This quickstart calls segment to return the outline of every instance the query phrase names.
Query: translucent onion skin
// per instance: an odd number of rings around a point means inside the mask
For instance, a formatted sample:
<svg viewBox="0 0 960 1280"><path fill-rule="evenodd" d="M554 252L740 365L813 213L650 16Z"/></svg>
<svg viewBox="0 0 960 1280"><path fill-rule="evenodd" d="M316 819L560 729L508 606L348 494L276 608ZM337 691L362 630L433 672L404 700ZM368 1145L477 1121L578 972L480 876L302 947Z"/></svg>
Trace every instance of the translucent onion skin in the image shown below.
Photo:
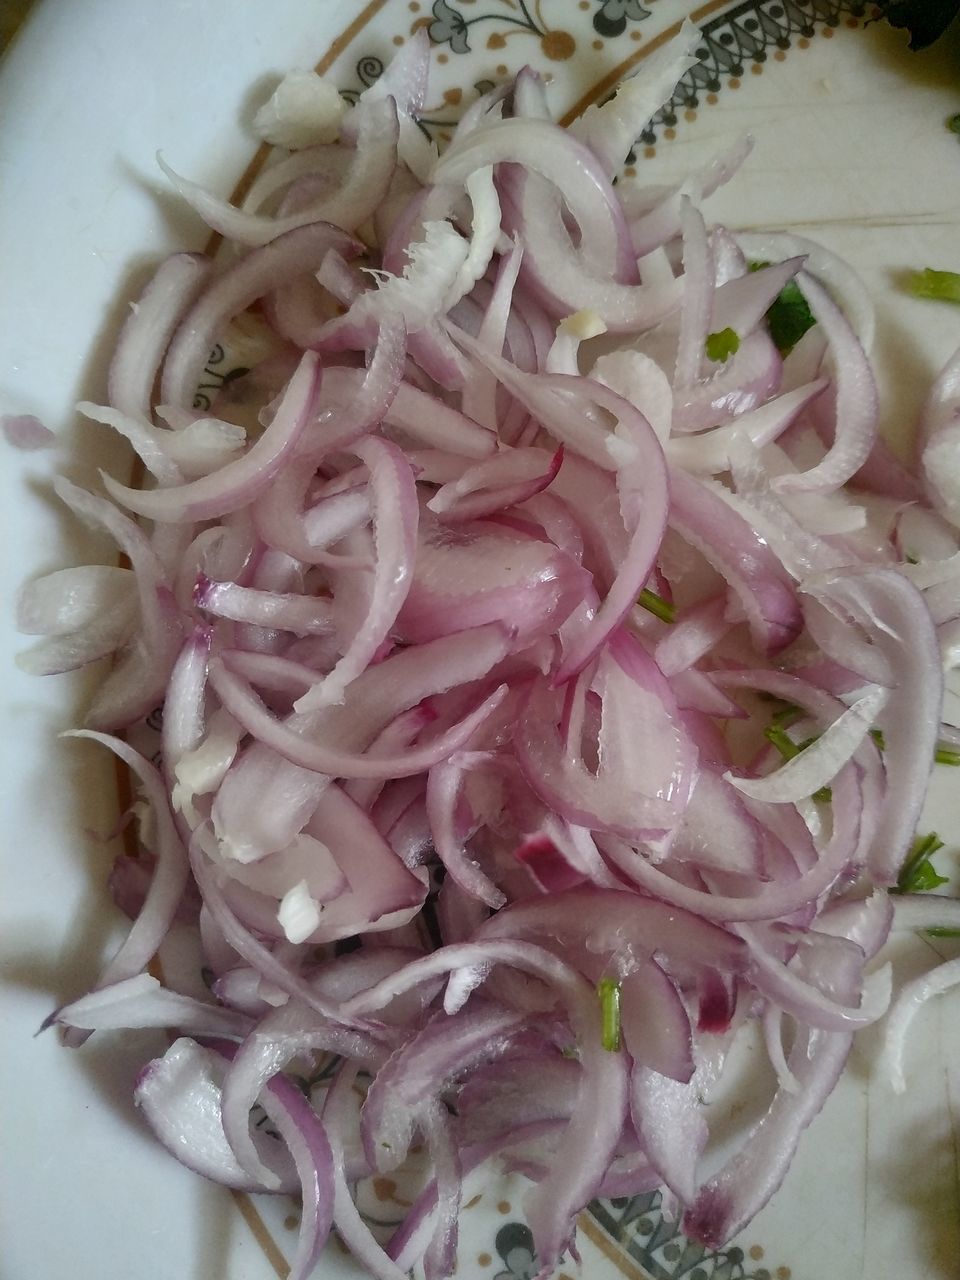
<svg viewBox="0 0 960 1280"><path fill-rule="evenodd" d="M864 975L892 928L956 927L960 903L922 897L910 854L930 774L960 731L943 723L944 688L960 658L960 492L956 469L958 356L932 388L921 429L916 476L888 457L878 437L869 298L843 263L796 236L740 237L705 223L694 201L734 176L749 142L669 190L612 184L621 157L691 60L699 35L688 25L630 84L568 133L553 123L534 72L471 105L442 160L415 126L428 93L429 41L421 29L344 120L340 144L316 145L268 167L243 211L178 177L190 205L235 242L215 261L181 253L163 263L120 334L103 406L82 408L135 443L153 478L141 486L103 477L110 500L56 481L72 513L112 536L131 567L62 569L26 586L17 605L21 629L41 639L21 664L42 675L113 657L79 738L107 746L128 766L140 792L142 858L117 865L110 885L132 928L92 989L50 1014L74 1046L100 1031L174 1024L180 1038L142 1073L135 1096L158 1142L193 1170L230 1187L301 1194L304 1209L293 1277L314 1275L332 1225L372 1277L397 1280L420 1261L429 1280L453 1273L463 1176L489 1158L525 1173L539 1280L552 1275L590 1198L665 1188L692 1239L717 1248L746 1226L782 1182L799 1143L841 1074L857 1030L883 1016L891 996L889 967ZM733 1038L749 1019L759 1022L778 1082L763 1116L706 1178L710 1096ZM399 1168L414 1143L426 1149L433 1175L386 1246L368 1232L352 1195L357 1179ZM885 1053L897 1088L905 1030L921 1002L958 982L956 963L914 979L893 1007ZM785 359L767 331L766 310L788 282L805 296L815 325ZM207 990L202 1000L162 986L146 968L191 933ZM202 410L191 406L212 341L244 366ZM137 722L160 703L164 717L158 756ZM325 1052L340 1055L307 1096L296 1085ZM873 517L856 485L892 500ZM360 1070L371 1080L358 1118L353 1098ZM266 1137L248 1122L258 1104L273 1126ZM774 261L751 273L747 254Z"/></svg>

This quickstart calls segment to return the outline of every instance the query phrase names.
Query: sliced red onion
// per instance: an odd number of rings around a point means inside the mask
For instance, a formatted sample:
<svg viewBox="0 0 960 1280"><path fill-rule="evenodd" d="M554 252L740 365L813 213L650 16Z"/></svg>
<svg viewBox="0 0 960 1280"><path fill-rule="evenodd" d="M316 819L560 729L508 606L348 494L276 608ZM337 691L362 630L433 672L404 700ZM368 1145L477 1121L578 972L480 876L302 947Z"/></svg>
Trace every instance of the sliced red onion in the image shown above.
<svg viewBox="0 0 960 1280"><path fill-rule="evenodd" d="M656 951L688 965L699 964L740 973L748 963L743 942L718 926L691 915L685 917L683 941L676 934L677 909L649 898L592 888L575 890L510 906L489 919L478 932L477 938L516 938L530 935L553 938L561 945L572 938L595 954L608 954L615 957L627 941L629 954L624 961L629 974L632 955L651 957Z"/></svg>
<svg viewBox="0 0 960 1280"><path fill-rule="evenodd" d="M753 799L770 803L795 803L826 786L855 753L887 702L888 690L877 688L867 693L849 708L817 738L816 742L785 763L773 773L756 781L728 773L724 776L739 790Z"/></svg>
<svg viewBox="0 0 960 1280"><path fill-rule="evenodd" d="M359 1068L344 1062L328 1092L323 1113L334 1161L334 1223L338 1233L350 1249L354 1256L375 1280L408 1280L408 1272L397 1265L385 1252L358 1211L345 1173L345 1133L347 1118L354 1106L353 1088Z"/></svg>
<svg viewBox="0 0 960 1280"><path fill-rule="evenodd" d="M218 1035L242 1037L249 1026L249 1020L242 1015L164 988L156 979L144 973L120 979L99 987L89 994L57 1010L44 1025L56 1024L85 1031L177 1027L190 1034L203 1036Z"/></svg>
<svg viewBox="0 0 960 1280"><path fill-rule="evenodd" d="M960 928L960 901L937 894L909 894L897 898L893 906L893 921L892 928L897 931L934 928Z"/></svg>
<svg viewBox="0 0 960 1280"><path fill-rule="evenodd" d="M174 1042L163 1056L148 1063L139 1076L134 1099L154 1134L167 1150L190 1169L222 1185L238 1190L253 1192L275 1189L285 1194L293 1194L299 1186L294 1170L283 1167L280 1151L268 1151L276 1143L261 1135L259 1149L264 1158L271 1158L271 1170L276 1176L270 1188L255 1179L238 1163L224 1133L221 1112L223 1065L221 1056L203 1048L193 1040L183 1037Z"/></svg>
<svg viewBox="0 0 960 1280"><path fill-rule="evenodd" d="M874 306L866 287L854 269L842 258L815 241L792 233L778 232L736 232L735 240L748 258L755 261L775 261L802 256L805 260L805 271L823 286L841 307L864 350L869 353L873 346L875 327Z"/></svg>
<svg viewBox="0 0 960 1280"><path fill-rule="evenodd" d="M782 379L782 362L774 345L765 333L755 332L742 340L737 351L707 377L677 388L674 393L673 430L680 435L693 431L705 432L731 420L738 423L746 418L747 435L754 435L749 431L750 415L768 408L768 401L780 390ZM758 435L764 436L764 420L761 416ZM700 353L704 339L701 335L700 346L693 346L694 353ZM681 437L677 444L685 444Z"/></svg>
<svg viewBox="0 0 960 1280"><path fill-rule="evenodd" d="M396 1051L378 1073L367 1094L361 1114L361 1131L370 1166L384 1172L396 1169L407 1156L422 1105L440 1097L450 1081L505 1053L517 1031L524 1025L526 1014L475 1001L470 1008L452 1016L438 1015L423 1030Z"/></svg>
<svg viewBox="0 0 960 1280"><path fill-rule="evenodd" d="M502 686L442 734L428 742L394 757L353 755L334 746L312 741L293 728L273 718L254 693L215 659L211 664L210 679L221 700L242 725L260 742L299 768L340 778L384 778L408 776L421 772L465 746L502 699L507 689Z"/></svg>
<svg viewBox="0 0 960 1280"><path fill-rule="evenodd" d="M780 477L774 484L782 493L836 489L852 477L868 458L876 438L878 410L876 385L866 353L840 310L823 287L804 271L796 277L811 310L829 342L834 359L837 394L835 439L826 456L814 467L801 475Z"/></svg>
<svg viewBox="0 0 960 1280"><path fill-rule="evenodd" d="M801 255L738 276L718 285L713 303L712 328L718 332L730 327L741 337L750 334L759 325L771 306L788 283L793 280L804 264L805 258Z"/></svg>
<svg viewBox="0 0 960 1280"><path fill-rule="evenodd" d="M298 635L324 634L333 630L334 622L330 600L299 595L260 591L230 582L217 583L201 574L193 594L196 607L213 616L291 631Z"/></svg>
<svg viewBox="0 0 960 1280"><path fill-rule="evenodd" d="M260 1020L254 1032L243 1041L233 1058L222 1088L221 1122L225 1138L246 1176L269 1190L280 1190L281 1180L274 1168L264 1162L262 1147L250 1122L250 1110L262 1097L271 1081L283 1078L278 1074L298 1056L331 1051L362 1061L371 1061L380 1054L377 1044L361 1034L323 1023L295 1000Z"/></svg>
<svg viewBox="0 0 960 1280"><path fill-rule="evenodd" d="M149 421L153 385L167 347L185 309L190 306L206 278L211 265L199 255L181 253L172 255L161 264L124 323L108 373L108 394L111 405L118 411L131 417Z"/></svg>
<svg viewBox="0 0 960 1280"><path fill-rule="evenodd" d="M642 71L621 82L612 98L600 105L590 105L571 127L571 132L593 151L609 176L614 177L631 147L640 136L654 114L671 96L682 75L698 62L693 52L702 37L693 23L685 22L676 37L658 49L644 62Z"/></svg>
<svg viewBox="0 0 960 1280"><path fill-rule="evenodd" d="M335 191L310 203L297 213L275 217L248 213L236 208L197 184L180 176L157 154L158 164L179 193L211 229L238 243L249 246L262 246L295 229L321 221L351 232L369 218L386 194L395 162L398 131L396 106L390 98L366 106L357 114L360 121L353 164Z"/></svg>
<svg viewBox="0 0 960 1280"><path fill-rule="evenodd" d="M684 290L679 319L679 331L673 383L675 390L682 390L693 385L699 380L707 336L711 329L714 290L716 282L715 270L703 217L686 196L681 201L681 227L683 242L683 276Z"/></svg>
<svg viewBox="0 0 960 1280"><path fill-rule="evenodd" d="M770 887L762 886L749 896L737 897L694 888L675 879L653 865L640 853L614 838L602 836L600 846L611 862L640 887L664 901L673 903L705 918L722 922L774 919L789 915L827 890L852 863L857 851L857 817L855 808L856 788L848 766L837 780L838 816L835 829L816 863L799 877Z"/></svg>
<svg viewBox="0 0 960 1280"><path fill-rule="evenodd" d="M307 1280L314 1272L327 1241L333 1219L335 1196L334 1160L329 1141L322 1123L300 1089L284 1077L278 1076L270 1083L263 1099L264 1110L291 1153L301 1184L302 1213L297 1248L289 1274L290 1280Z"/></svg>
<svg viewBox="0 0 960 1280"><path fill-rule="evenodd" d="M711 1248L730 1238L767 1202L780 1185L803 1132L822 1107L843 1069L853 1040L851 1034L810 1030L799 1033L786 1062L799 1087L793 1093L780 1089L762 1120L754 1127L741 1150L728 1161L721 1170L700 1187L696 1201L682 1221L685 1234Z"/></svg>
<svg viewBox="0 0 960 1280"><path fill-rule="evenodd" d="M466 892L495 909L503 906L506 900L505 895L488 878L477 863L469 857L458 831L457 815L464 773L475 762L469 753L451 756L446 762L433 766L429 772L426 795L426 809L437 854L452 879Z"/></svg>
<svg viewBox="0 0 960 1280"><path fill-rule="evenodd" d="M787 575L765 541L719 495L702 481L695 481L678 469L672 469L670 475L671 506L668 523L687 541L694 545L723 576L737 595L747 616L755 642L765 653L774 654L798 636L802 623L799 606Z"/></svg>
<svg viewBox="0 0 960 1280"><path fill-rule="evenodd" d="M162 522L198 521L224 515L247 505L267 487L285 461L291 456L310 420L320 383L320 368L315 356L309 352L304 354L296 373L288 385L271 424L242 457L224 466L218 472L184 484L160 490L146 491L129 488L103 473L102 478L109 493L130 510Z"/></svg>
<svg viewBox="0 0 960 1280"><path fill-rule="evenodd" d="M942 679L935 631L917 590L894 570L872 568L859 571L839 571L817 596L839 607L868 633L889 666L893 683L883 718L885 737L884 763L887 783L876 836L871 849L869 867L877 884L894 885L919 819L939 732Z"/></svg>
<svg viewBox="0 0 960 1280"><path fill-rule="evenodd" d="M154 874L141 910L120 948L102 970L96 988L109 986L140 973L154 956L169 929L188 881L187 858L172 818L166 787L161 776L154 766L122 740L88 730L67 731L64 736L91 740L106 746L125 763L138 779L151 806L156 829L154 849L156 860Z"/></svg>
<svg viewBox="0 0 960 1280"><path fill-rule="evenodd" d="M418 514L415 483L410 466L400 450L386 441L372 437L354 444L353 449L369 469L376 561L369 613L346 651L332 671L296 702L295 707L301 713L342 701L346 688L370 663L393 625L410 589L417 534Z"/></svg>
<svg viewBox="0 0 960 1280"><path fill-rule="evenodd" d="M360 246L347 234L327 223L316 222L289 232L245 257L225 270L201 294L182 320L171 341L164 363L160 397L164 404L185 408L190 406L209 352L229 321L266 293L296 279L308 268L318 269L327 253L334 249L346 258L355 254Z"/></svg>
<svg viewBox="0 0 960 1280"><path fill-rule="evenodd" d="M433 182L439 184L455 184L463 182L469 174L486 165L514 164L540 175L556 187L579 226L585 243L596 256L596 267L610 277L631 284L636 278L636 269L625 221L608 178L589 150L568 135L558 138L555 127L547 121L527 120L503 120L468 135L450 148L434 169Z"/></svg>
<svg viewBox="0 0 960 1280"><path fill-rule="evenodd" d="M562 215L562 205L558 194L519 168L500 179L503 208L508 220L508 231L517 235L523 250L521 276L550 315L557 319L586 309L596 314L611 332L643 332L671 314L679 306L683 286L672 277L645 284L621 283L607 275L601 275L582 262L573 245ZM536 226L535 235L526 231Z"/></svg>
<svg viewBox="0 0 960 1280"><path fill-rule="evenodd" d="M693 1082L682 1084L635 1064L631 1077L630 1102L633 1120L648 1157L664 1182L684 1204L691 1204L696 1196L696 1176L698 1162L707 1142L708 1130L699 1105L697 1085Z"/></svg>

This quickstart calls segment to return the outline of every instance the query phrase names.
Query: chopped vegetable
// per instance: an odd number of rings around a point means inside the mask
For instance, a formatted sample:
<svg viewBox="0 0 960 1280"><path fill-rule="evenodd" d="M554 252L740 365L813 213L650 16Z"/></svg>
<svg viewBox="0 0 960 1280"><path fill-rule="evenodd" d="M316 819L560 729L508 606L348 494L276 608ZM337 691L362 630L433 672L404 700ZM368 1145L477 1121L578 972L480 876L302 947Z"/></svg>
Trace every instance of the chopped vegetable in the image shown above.
<svg viewBox="0 0 960 1280"><path fill-rule="evenodd" d="M621 985L616 979L605 977L598 982L597 991L601 1006L601 1041L604 1049L611 1052L619 1052L621 1044L621 1018L620 1007Z"/></svg>
<svg viewBox="0 0 960 1280"><path fill-rule="evenodd" d="M926 268L921 271L912 274L907 281L907 289L918 297L960 303L960 273Z"/></svg>
<svg viewBox="0 0 960 1280"><path fill-rule="evenodd" d="M638 595L637 604L666 623L674 623L676 619L677 608L658 594L644 587Z"/></svg>
<svg viewBox="0 0 960 1280"><path fill-rule="evenodd" d="M720 331L708 334L705 343L705 352L708 359L716 363L724 363L740 349L740 337L731 327L727 327Z"/></svg>
<svg viewBox="0 0 960 1280"><path fill-rule="evenodd" d="M896 886L892 891L903 894L929 891L947 883L949 879L938 874L930 862L931 857L945 846L934 832L916 840L909 856L902 867Z"/></svg>
<svg viewBox="0 0 960 1280"><path fill-rule="evenodd" d="M765 313L770 336L781 355L787 355L801 338L816 322L806 299L795 281L791 280L784 287ZM769 262L759 261L748 264L751 271L757 271L769 266Z"/></svg>

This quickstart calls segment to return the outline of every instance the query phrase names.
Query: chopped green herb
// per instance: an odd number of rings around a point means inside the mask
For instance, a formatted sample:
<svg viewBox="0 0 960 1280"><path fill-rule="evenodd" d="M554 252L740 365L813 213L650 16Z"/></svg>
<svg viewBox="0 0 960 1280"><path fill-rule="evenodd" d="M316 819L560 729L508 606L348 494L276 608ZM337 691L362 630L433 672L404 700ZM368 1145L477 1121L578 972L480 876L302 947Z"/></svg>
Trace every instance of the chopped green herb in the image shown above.
<svg viewBox="0 0 960 1280"><path fill-rule="evenodd" d="M928 891L947 883L947 877L940 876L931 864L930 859L934 854L944 847L943 843L934 832L916 840L910 853L903 865L896 886L891 892L905 894Z"/></svg>
<svg viewBox="0 0 960 1280"><path fill-rule="evenodd" d="M799 287L794 281L789 281L765 314L769 333L781 355L787 355L807 331L815 324L815 320ZM749 263L749 271L758 271L771 264L761 261Z"/></svg>
<svg viewBox="0 0 960 1280"><path fill-rule="evenodd" d="M709 360L716 363L723 363L740 349L740 337L733 328L727 327L717 332L708 334L705 344L705 352Z"/></svg>
<svg viewBox="0 0 960 1280"><path fill-rule="evenodd" d="M773 717L772 723L776 726L787 728L801 718L803 714L801 709L790 704L784 704L781 710L777 711Z"/></svg>
<svg viewBox="0 0 960 1280"><path fill-rule="evenodd" d="M960 303L960 273L927 268L909 276L906 282L907 289L917 297Z"/></svg>
<svg viewBox="0 0 960 1280"><path fill-rule="evenodd" d="M791 739L782 726L776 722L764 729L764 735L767 739L780 753L785 760L790 760L800 753L801 747Z"/></svg>
<svg viewBox="0 0 960 1280"><path fill-rule="evenodd" d="M788 354L806 332L816 323L801 289L791 280L784 288L766 313L770 336L782 355Z"/></svg>
<svg viewBox="0 0 960 1280"><path fill-rule="evenodd" d="M957 113L947 118L946 124L949 131L956 134L960 134L960 113Z"/></svg>
<svg viewBox="0 0 960 1280"><path fill-rule="evenodd" d="M955 767L960 767L960 751L942 744L937 747L934 757L935 763L947 765Z"/></svg>
<svg viewBox="0 0 960 1280"><path fill-rule="evenodd" d="M915 565L919 563L919 561L917 557L909 553L905 554L905 560L907 564Z"/></svg>
<svg viewBox="0 0 960 1280"><path fill-rule="evenodd" d="M947 927L933 926L922 931L929 937L934 938L956 938L960 937L960 929Z"/></svg>
<svg viewBox="0 0 960 1280"><path fill-rule="evenodd" d="M880 751L885 751L885 741L882 729L874 728L869 731L869 733Z"/></svg>
<svg viewBox="0 0 960 1280"><path fill-rule="evenodd" d="M621 1035L620 1030L620 982L612 978L602 978L597 985L597 992L601 1006L601 1045L606 1051L617 1052L620 1048Z"/></svg>
<svg viewBox="0 0 960 1280"><path fill-rule="evenodd" d="M673 623L676 618L676 607L671 603L656 593L645 588L639 594L637 603L642 607L666 623Z"/></svg>

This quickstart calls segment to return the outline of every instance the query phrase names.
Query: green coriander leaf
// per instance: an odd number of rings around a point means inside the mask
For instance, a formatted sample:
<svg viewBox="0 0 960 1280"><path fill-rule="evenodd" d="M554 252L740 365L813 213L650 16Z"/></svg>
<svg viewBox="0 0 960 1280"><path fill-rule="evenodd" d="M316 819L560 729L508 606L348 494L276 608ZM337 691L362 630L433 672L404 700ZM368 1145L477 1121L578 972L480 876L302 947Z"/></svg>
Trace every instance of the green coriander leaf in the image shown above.
<svg viewBox="0 0 960 1280"><path fill-rule="evenodd" d="M869 733L880 751L885 751L885 741L882 729L874 728L869 731Z"/></svg>
<svg viewBox="0 0 960 1280"><path fill-rule="evenodd" d="M960 303L960 273L926 268L910 275L906 282L907 289L917 297Z"/></svg>
<svg viewBox="0 0 960 1280"><path fill-rule="evenodd" d="M715 333L708 334L705 344L705 352L709 360L716 363L723 363L740 349L740 337L733 328L728 327Z"/></svg>
<svg viewBox="0 0 960 1280"><path fill-rule="evenodd" d="M931 865L930 858L945 846L935 833L931 833L926 836L917 838L910 853L904 863L897 881L897 886L890 892L904 894L928 891L946 883L948 879L939 875Z"/></svg>
<svg viewBox="0 0 960 1280"><path fill-rule="evenodd" d="M673 623L676 618L676 607L671 603L656 593L645 588L638 595L637 603L642 607L666 623Z"/></svg>
<svg viewBox="0 0 960 1280"><path fill-rule="evenodd" d="M923 933L932 938L956 938L960 937L960 929L946 927L934 926L923 930Z"/></svg>
<svg viewBox="0 0 960 1280"><path fill-rule="evenodd" d="M802 717L803 713L801 709L795 706L789 704L785 704L782 709L775 714L772 721L773 725L786 728Z"/></svg>
<svg viewBox="0 0 960 1280"><path fill-rule="evenodd" d="M949 879L938 874L929 861L924 861L913 871L909 892L927 892L947 883Z"/></svg>
<svg viewBox="0 0 960 1280"><path fill-rule="evenodd" d="M816 323L801 289L791 280L781 292L766 313L766 317L771 338L782 356L788 354L806 332Z"/></svg>
<svg viewBox="0 0 960 1280"><path fill-rule="evenodd" d="M960 767L960 751L950 747L940 744L936 749L934 758L935 763L947 765L955 767Z"/></svg>
<svg viewBox="0 0 960 1280"><path fill-rule="evenodd" d="M597 985L597 992L601 1007L601 1045L606 1051L617 1052L620 1048L621 1033L620 1028L620 983L614 978L602 978Z"/></svg>
<svg viewBox="0 0 960 1280"><path fill-rule="evenodd" d="M767 311L766 316L770 335L781 355L787 355L807 330L815 324L814 318L798 285L791 280L784 288ZM769 266L769 262L757 261L748 263L748 271L755 272Z"/></svg>
<svg viewBox="0 0 960 1280"><path fill-rule="evenodd" d="M957 113L947 118L946 125L949 131L955 134L960 134L960 113Z"/></svg>

